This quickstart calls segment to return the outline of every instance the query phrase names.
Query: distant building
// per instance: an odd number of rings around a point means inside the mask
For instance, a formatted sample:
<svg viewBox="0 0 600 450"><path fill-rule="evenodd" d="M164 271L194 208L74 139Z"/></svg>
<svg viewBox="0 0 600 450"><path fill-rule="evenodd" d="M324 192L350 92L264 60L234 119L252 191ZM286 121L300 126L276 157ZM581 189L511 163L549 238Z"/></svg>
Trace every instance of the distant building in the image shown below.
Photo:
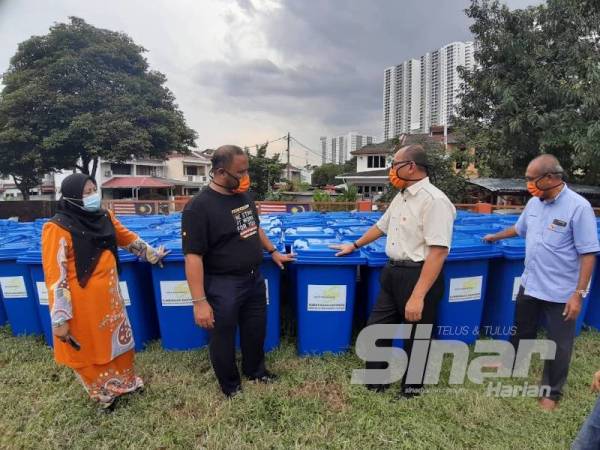
<svg viewBox="0 0 600 450"><path fill-rule="evenodd" d="M322 164L329 163L338 164L342 164L351 159L351 153L356 150L364 146L373 142L373 137L371 136L359 134L355 132L347 133L349 134L333 137L320 137L322 158L321 159Z"/></svg>
<svg viewBox="0 0 600 450"><path fill-rule="evenodd" d="M202 152L193 150L188 156L177 153L171 154L167 160L153 159L133 159L118 163L102 159L99 160L95 176L99 191L105 200L120 199L140 199L149 200L168 199L175 196L191 196L209 183L210 160L211 152L206 150ZM52 200L61 198L60 187L64 179L74 171L63 170L59 172L45 175L40 185L30 190L31 200ZM0 178L0 200L22 200L22 195L11 178Z"/></svg>
<svg viewBox="0 0 600 450"><path fill-rule="evenodd" d="M281 179L289 181L298 183L302 182L302 170L290 164L285 164L281 172ZM288 167L289 169L289 180L288 177Z"/></svg>
<svg viewBox="0 0 600 450"><path fill-rule="evenodd" d="M384 72L383 95L383 120L384 124L383 135L384 141L405 133L427 133L432 125L450 126L452 114L459 103L459 95L462 81L457 69L462 66L471 71L475 67L473 42L453 42L439 49L429 52L417 59L410 59L398 65L387 68Z"/></svg>

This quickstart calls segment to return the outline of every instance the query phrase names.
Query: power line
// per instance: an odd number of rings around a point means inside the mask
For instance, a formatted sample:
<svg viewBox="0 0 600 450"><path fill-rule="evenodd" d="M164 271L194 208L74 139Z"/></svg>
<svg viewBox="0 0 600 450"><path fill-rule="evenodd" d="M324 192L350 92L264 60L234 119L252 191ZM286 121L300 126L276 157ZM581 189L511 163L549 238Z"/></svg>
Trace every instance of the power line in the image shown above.
<svg viewBox="0 0 600 450"><path fill-rule="evenodd" d="M287 139L287 135L276 139L271 140L267 140L265 143L261 144L250 145L242 146L242 148L247 149L255 148L256 150L266 144L268 145L282 140Z"/></svg>
<svg viewBox="0 0 600 450"><path fill-rule="evenodd" d="M298 144L310 152L319 157L322 157L322 154L318 152L307 146L294 137L292 136L291 138Z"/></svg>

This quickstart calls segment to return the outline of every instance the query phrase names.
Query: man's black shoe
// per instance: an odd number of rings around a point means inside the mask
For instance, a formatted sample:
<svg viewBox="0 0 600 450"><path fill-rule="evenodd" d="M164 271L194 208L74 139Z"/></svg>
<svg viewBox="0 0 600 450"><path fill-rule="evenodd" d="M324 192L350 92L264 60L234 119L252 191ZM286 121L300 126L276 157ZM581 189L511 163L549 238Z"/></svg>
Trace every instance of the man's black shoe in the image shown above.
<svg viewBox="0 0 600 450"><path fill-rule="evenodd" d="M247 377L249 381L253 381L266 384L272 383L278 380L279 376L275 374L268 371L265 371L261 376L253 377Z"/></svg>
<svg viewBox="0 0 600 450"><path fill-rule="evenodd" d="M387 384L366 384L365 386L368 390L373 391L379 393L385 392L388 389L389 385Z"/></svg>
<svg viewBox="0 0 600 450"><path fill-rule="evenodd" d="M238 386L238 387L231 391L223 391L224 395L229 399L231 399L241 394L242 392L241 386Z"/></svg>
<svg viewBox="0 0 600 450"><path fill-rule="evenodd" d="M414 398L420 396L423 392L423 388L419 388L403 387L400 391L400 392L397 398L399 400L406 400Z"/></svg>

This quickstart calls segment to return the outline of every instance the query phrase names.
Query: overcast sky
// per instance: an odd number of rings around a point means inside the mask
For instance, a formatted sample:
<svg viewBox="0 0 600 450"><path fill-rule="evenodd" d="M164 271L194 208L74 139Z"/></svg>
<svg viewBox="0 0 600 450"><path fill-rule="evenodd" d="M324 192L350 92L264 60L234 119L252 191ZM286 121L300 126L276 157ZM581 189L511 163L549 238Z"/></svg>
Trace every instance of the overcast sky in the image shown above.
<svg viewBox="0 0 600 450"><path fill-rule="evenodd" d="M96 26L124 32L149 51L146 55L152 68L164 73L190 126L199 133L197 144L200 149L212 148L225 143L252 145L283 136L288 131L313 150L320 151L319 136L330 136L354 131L374 135L378 141L382 135L382 82L384 69L453 41L470 39L469 22L463 11L469 0L78 0L0 0L0 71L5 71L18 43L33 35L45 34L53 23L66 21L68 16L77 16ZM292 144L292 164L303 165L306 161L306 149ZM521 8L541 1L537 0L507 0L510 8ZM273 152L285 147L281 140L270 147ZM321 162L317 155L308 153L309 163Z"/></svg>

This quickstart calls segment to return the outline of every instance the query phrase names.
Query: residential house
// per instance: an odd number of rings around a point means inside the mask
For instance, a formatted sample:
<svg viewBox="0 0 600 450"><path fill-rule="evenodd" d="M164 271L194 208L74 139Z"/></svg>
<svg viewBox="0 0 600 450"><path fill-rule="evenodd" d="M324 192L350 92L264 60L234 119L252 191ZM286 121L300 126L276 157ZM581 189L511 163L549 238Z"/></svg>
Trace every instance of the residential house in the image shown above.
<svg viewBox="0 0 600 450"><path fill-rule="evenodd" d="M357 157L357 169L355 173L343 174L336 177L348 185L357 187L359 195L365 198L375 198L385 191L385 187L389 184L388 175L395 147L392 139L385 142L367 145L351 153L352 155ZM460 144L454 134L441 126L431 126L430 133L402 134L398 137L399 147L423 142L427 140L440 143L450 153L460 148ZM477 177L477 169L471 164L466 169L467 177ZM459 170L460 166L454 169Z"/></svg>
<svg viewBox="0 0 600 450"><path fill-rule="evenodd" d="M372 198L382 195L388 182L388 168L392 158L394 146L393 142L391 140L381 143L369 144L350 153L357 157L357 169L355 173L343 174L336 177L349 186L357 186L358 194L364 198Z"/></svg>
<svg viewBox="0 0 600 450"><path fill-rule="evenodd" d="M298 183L302 182L302 170L290 164L285 164L282 169L281 176L282 180L286 180L290 181L294 183ZM289 174L289 180L288 177L288 172Z"/></svg>
<svg viewBox="0 0 600 450"><path fill-rule="evenodd" d="M169 179L175 181L177 186L176 195L190 196L196 193L210 182L209 174L211 167L211 163L210 158L204 152L192 151L190 155L184 155L177 153L173 153L166 162L168 175Z"/></svg>

